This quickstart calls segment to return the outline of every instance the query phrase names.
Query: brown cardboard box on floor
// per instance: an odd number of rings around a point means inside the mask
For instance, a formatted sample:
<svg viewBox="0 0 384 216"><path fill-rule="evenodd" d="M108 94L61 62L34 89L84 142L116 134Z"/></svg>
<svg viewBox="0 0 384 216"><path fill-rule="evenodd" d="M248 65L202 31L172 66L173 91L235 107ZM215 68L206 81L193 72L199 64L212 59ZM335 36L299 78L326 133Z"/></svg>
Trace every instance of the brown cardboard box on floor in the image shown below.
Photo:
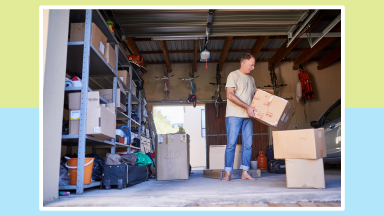
<svg viewBox="0 0 384 216"><path fill-rule="evenodd" d="M156 176L157 180L178 180L189 179L189 142L188 135L184 134L160 134L156 135L155 142L156 148L155 155L156 172Z"/></svg>
<svg viewBox="0 0 384 216"><path fill-rule="evenodd" d="M125 83L128 88L130 87L130 75L128 71L126 70L118 70L118 78L119 76L121 80Z"/></svg>
<svg viewBox="0 0 384 216"><path fill-rule="evenodd" d="M273 141L274 157L276 159L287 159L285 158L294 159L317 159L321 158L326 157L326 149L324 131L323 127L316 129L305 129L297 130L275 131L272 132Z"/></svg>
<svg viewBox="0 0 384 216"><path fill-rule="evenodd" d="M217 169L224 169L225 165L225 155L226 145L210 145L209 154L209 168L210 170ZM236 146L234 162L233 167L233 169L240 169L241 163L242 146L241 144L237 144Z"/></svg>
<svg viewBox="0 0 384 216"><path fill-rule="evenodd" d="M257 89L251 104L251 106L256 108L258 112L255 112L255 119L267 125L278 129L283 130L287 129L295 113L295 108L286 100L280 97L274 95L262 90Z"/></svg>
<svg viewBox="0 0 384 216"><path fill-rule="evenodd" d="M324 175L323 158L314 160L308 159L285 159L286 172L286 176L287 188L325 188L325 179Z"/></svg>
<svg viewBox="0 0 384 216"><path fill-rule="evenodd" d="M113 71L115 71L116 67L116 53L111 44L107 43L105 51L105 58L108 64L112 67Z"/></svg>
<svg viewBox="0 0 384 216"><path fill-rule="evenodd" d="M105 49L107 42L107 38L102 32L96 25L95 23L92 23L91 28L91 43L96 50L105 58ZM70 39L69 37L70 42L83 41L84 41L85 27L85 23L71 23L70 34Z"/></svg>

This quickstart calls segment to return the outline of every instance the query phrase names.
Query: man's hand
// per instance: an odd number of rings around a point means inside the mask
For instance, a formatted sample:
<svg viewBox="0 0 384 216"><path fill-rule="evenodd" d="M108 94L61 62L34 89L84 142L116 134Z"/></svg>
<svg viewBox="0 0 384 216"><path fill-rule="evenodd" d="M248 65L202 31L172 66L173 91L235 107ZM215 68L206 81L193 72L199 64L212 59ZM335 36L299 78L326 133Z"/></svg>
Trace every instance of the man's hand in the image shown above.
<svg viewBox="0 0 384 216"><path fill-rule="evenodd" d="M253 118L255 118L255 112L257 112L257 109L251 106L248 106L246 110L248 115Z"/></svg>

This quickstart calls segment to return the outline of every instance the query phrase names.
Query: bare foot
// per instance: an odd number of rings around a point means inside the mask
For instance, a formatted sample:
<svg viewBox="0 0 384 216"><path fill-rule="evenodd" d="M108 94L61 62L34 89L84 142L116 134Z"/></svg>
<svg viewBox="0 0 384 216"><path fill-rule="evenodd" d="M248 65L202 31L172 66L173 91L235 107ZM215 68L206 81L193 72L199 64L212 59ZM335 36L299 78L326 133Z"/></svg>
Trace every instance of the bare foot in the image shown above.
<svg viewBox="0 0 384 216"><path fill-rule="evenodd" d="M242 175L242 179L245 180L256 180L256 178L254 178L251 176L250 175L248 172L248 171L243 170Z"/></svg>
<svg viewBox="0 0 384 216"><path fill-rule="evenodd" d="M224 178L221 180L224 182L232 180L231 179L231 172L225 172Z"/></svg>

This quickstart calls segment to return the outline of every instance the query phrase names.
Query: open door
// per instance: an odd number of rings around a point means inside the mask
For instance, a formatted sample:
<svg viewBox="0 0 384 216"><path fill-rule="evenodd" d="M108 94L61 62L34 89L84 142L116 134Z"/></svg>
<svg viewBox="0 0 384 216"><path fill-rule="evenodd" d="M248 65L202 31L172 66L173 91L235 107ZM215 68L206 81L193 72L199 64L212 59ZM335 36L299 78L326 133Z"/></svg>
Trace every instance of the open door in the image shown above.
<svg viewBox="0 0 384 216"><path fill-rule="evenodd" d="M216 110L215 103L205 103L206 130L206 165L209 170L209 153L210 145L226 145L227 143L225 121L226 107L227 103L219 103L220 108L219 117L216 117ZM254 119L253 124L252 156L250 160L256 160L258 155L259 151L263 151L266 153L269 142L269 128L265 125ZM239 136L237 144L242 144L241 134Z"/></svg>

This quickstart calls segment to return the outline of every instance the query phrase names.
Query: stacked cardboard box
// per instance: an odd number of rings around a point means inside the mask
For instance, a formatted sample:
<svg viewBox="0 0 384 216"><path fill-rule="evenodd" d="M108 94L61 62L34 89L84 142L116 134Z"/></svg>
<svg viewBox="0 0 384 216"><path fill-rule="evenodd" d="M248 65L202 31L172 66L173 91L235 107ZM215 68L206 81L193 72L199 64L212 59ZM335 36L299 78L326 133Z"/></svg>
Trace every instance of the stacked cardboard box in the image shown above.
<svg viewBox="0 0 384 216"><path fill-rule="evenodd" d="M115 103L103 104L99 104L99 92L88 92L87 114L86 117L86 135L89 135L101 140L103 140L115 138L115 134L116 116L114 111ZM69 128L69 134L79 134L80 113L81 95L80 91L75 93L71 93L68 95L69 99L69 111L70 115Z"/></svg>
<svg viewBox="0 0 384 216"><path fill-rule="evenodd" d="M126 112L126 110L127 96L125 91L120 82L119 80L118 82L119 86L118 86L116 94L116 108L122 112ZM113 103L113 89L96 89L93 91L95 91L99 92L101 97L105 99L107 102L112 103Z"/></svg>
<svg viewBox="0 0 384 216"><path fill-rule="evenodd" d="M287 188L325 188L325 183L323 161L322 157L326 157L326 147L325 142L324 131L323 127L318 129L288 130L286 131L272 131L274 154L275 159L285 159L286 173Z"/></svg>
<svg viewBox="0 0 384 216"><path fill-rule="evenodd" d="M156 168L157 180L178 180L189 179L189 135L185 134L160 134L156 136L155 140L156 148L155 146L156 152L155 160Z"/></svg>
<svg viewBox="0 0 384 216"><path fill-rule="evenodd" d="M128 71L126 70L118 70L118 77L125 83L128 88L130 88L131 83L130 83L129 79L130 81L130 75Z"/></svg>

